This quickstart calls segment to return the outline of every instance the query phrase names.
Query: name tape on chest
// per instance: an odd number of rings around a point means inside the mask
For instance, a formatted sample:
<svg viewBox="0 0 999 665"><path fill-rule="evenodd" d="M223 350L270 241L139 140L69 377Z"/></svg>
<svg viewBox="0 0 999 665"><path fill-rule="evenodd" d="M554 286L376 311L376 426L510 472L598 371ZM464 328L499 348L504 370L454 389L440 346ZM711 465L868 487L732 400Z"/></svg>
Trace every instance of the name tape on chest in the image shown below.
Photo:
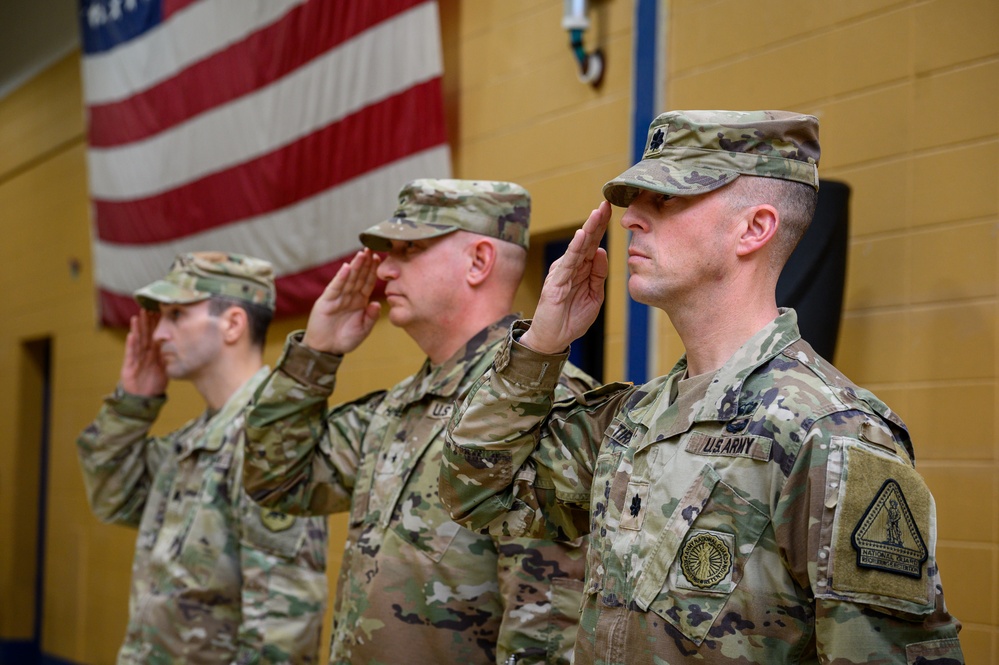
<svg viewBox="0 0 999 665"><path fill-rule="evenodd" d="M693 431L685 447L687 452L700 455L729 456L746 457L767 462L770 458L772 442L768 439L751 435L725 436L715 436Z"/></svg>
<svg viewBox="0 0 999 665"><path fill-rule="evenodd" d="M428 417L440 420L447 420L451 418L455 408L455 403L451 400L440 400L432 403L429 408L427 414Z"/></svg>

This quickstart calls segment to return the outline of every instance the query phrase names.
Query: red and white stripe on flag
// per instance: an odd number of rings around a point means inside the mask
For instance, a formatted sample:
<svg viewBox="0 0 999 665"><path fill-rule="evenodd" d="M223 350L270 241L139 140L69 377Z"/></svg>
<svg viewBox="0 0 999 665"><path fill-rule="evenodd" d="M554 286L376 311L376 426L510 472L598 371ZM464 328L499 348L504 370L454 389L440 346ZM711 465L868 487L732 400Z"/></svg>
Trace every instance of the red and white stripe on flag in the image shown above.
<svg viewBox="0 0 999 665"><path fill-rule="evenodd" d="M278 316L306 312L339 265L359 247L358 232L392 215L400 187L415 177L448 177L450 170L441 87L442 63L436 0L80 0L85 105L88 116L88 162L93 224L93 261L102 324L121 327L137 309L131 292L162 276L177 253L205 250L234 251L272 261L278 276Z"/></svg>

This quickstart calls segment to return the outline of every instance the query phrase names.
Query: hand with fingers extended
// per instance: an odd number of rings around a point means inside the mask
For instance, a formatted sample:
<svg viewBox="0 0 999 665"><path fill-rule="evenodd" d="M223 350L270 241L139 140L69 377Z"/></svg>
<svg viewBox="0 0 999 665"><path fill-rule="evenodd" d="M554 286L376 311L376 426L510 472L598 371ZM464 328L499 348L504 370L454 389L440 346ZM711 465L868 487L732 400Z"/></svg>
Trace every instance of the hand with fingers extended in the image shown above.
<svg viewBox="0 0 999 665"><path fill-rule="evenodd" d="M599 246L611 216L610 204L604 201L592 212L581 228L577 230L564 255L553 263L545 280L537 308L530 328L520 340L525 345L540 353L560 353L573 341L583 335L596 319L604 298L604 285L609 270L606 250Z"/></svg>
<svg viewBox="0 0 999 665"><path fill-rule="evenodd" d="M120 376L121 387L128 393L146 396L155 396L164 394L169 380L160 353L160 343L154 340L153 334L160 317L160 313L142 309L139 314L131 317L129 332L126 337L124 358Z"/></svg>
<svg viewBox="0 0 999 665"><path fill-rule="evenodd" d="M380 258L369 249L363 249L355 254L351 261L343 264L315 303L310 314L303 340L305 345L316 350L337 354L345 354L357 348L370 333L379 315L381 304L370 300L375 286L377 268Z"/></svg>

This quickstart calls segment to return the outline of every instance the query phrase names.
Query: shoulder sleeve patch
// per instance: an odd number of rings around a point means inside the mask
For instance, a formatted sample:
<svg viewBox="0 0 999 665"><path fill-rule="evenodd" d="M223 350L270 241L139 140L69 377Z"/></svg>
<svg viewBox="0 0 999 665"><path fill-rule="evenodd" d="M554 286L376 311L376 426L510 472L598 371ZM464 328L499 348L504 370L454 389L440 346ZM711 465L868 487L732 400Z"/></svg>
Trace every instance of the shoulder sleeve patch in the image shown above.
<svg viewBox="0 0 999 665"><path fill-rule="evenodd" d="M923 575L923 569L932 552L935 535L932 530L934 506L932 497L921 476L905 462L868 451L858 443L844 445L844 458L838 504L833 530L832 586L834 590L870 594L924 604L930 603L930 575Z"/></svg>
<svg viewBox="0 0 999 665"><path fill-rule="evenodd" d="M852 544L857 554L857 567L876 569L920 579L922 573L922 566L927 558L927 549L904 494L898 482L890 477L884 483L854 529L852 536Z"/></svg>

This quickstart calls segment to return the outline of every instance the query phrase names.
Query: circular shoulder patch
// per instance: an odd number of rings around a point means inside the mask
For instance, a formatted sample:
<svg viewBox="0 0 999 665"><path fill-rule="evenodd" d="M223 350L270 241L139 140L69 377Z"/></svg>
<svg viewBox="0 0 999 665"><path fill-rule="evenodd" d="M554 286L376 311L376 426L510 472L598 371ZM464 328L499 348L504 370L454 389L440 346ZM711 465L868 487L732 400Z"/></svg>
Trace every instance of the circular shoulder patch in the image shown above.
<svg viewBox="0 0 999 665"><path fill-rule="evenodd" d="M700 532L688 539L680 551L680 561L682 573L690 583L700 588L708 588L714 586L724 579L731 567L731 555L724 541L718 536L709 532Z"/></svg>
<svg viewBox="0 0 999 665"><path fill-rule="evenodd" d="M261 509L261 522L270 530L276 532L284 531L292 526L295 521L295 517L281 512L265 509Z"/></svg>

